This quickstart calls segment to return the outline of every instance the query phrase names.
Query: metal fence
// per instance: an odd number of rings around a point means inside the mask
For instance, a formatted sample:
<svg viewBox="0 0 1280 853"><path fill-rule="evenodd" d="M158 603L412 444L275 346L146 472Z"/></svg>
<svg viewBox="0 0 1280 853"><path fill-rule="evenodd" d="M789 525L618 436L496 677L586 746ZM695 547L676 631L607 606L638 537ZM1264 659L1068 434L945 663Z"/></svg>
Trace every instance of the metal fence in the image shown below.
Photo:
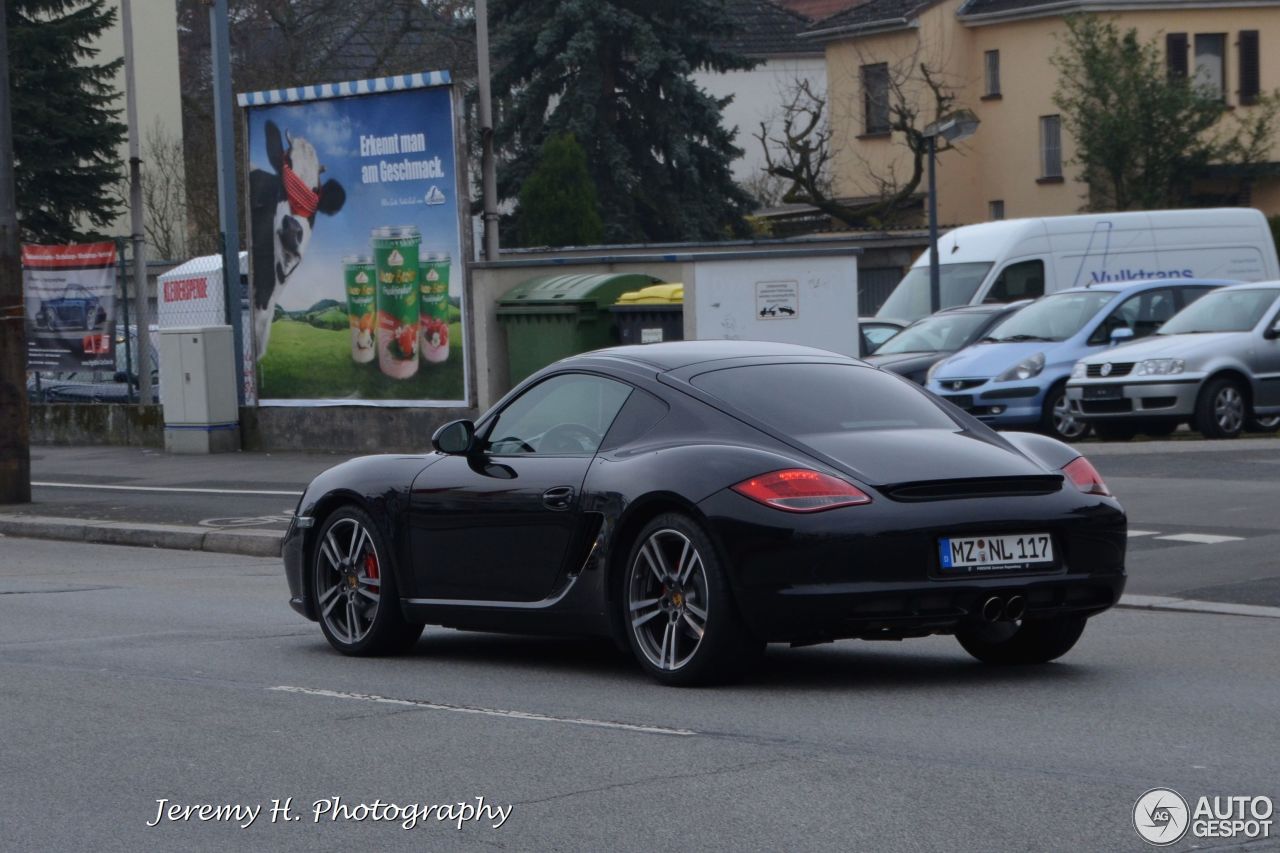
<svg viewBox="0 0 1280 853"><path fill-rule="evenodd" d="M28 371L28 399L34 403L138 403L140 369L150 371L153 402L160 402L160 330L164 328L223 324L226 316L221 260L219 256L200 257L175 265L169 262L149 264L147 290L150 311L149 342L144 355L136 319L136 286L132 277L133 268L129 242L117 241L118 256L114 310L109 327L113 358L113 366L92 370L68 371ZM247 281L242 275L240 296L242 318L248 316ZM247 358L246 364L252 367L253 359Z"/></svg>

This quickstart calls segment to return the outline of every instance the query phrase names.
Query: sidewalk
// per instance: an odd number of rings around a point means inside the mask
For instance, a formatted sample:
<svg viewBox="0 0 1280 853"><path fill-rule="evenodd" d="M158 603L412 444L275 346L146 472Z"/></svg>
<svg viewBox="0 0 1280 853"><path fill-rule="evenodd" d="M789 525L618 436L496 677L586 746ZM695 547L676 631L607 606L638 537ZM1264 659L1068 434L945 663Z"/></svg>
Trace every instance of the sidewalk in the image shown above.
<svg viewBox="0 0 1280 853"><path fill-rule="evenodd" d="M32 447L33 503L0 508L0 533L5 535L223 552L260 556L277 556L281 539L303 489L316 474L350 457L336 454L250 453L180 456L149 449L113 447L38 447Z"/></svg>

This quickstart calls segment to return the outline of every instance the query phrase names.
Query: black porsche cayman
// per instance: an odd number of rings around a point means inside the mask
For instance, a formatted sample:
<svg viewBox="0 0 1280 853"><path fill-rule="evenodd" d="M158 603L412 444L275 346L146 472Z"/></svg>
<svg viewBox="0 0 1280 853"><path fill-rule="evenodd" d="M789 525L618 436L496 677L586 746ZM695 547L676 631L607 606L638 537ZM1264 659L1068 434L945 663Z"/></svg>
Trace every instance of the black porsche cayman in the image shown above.
<svg viewBox="0 0 1280 853"><path fill-rule="evenodd" d="M1126 518L1096 471L1076 449L1043 435L997 432L898 376L826 351L774 343L709 341L614 348L565 359L528 378L474 424L460 420L439 428L426 455L384 455L353 459L318 476L305 491L283 547L292 607L319 624L333 648L354 655L389 653L412 646L427 623L462 629L600 635L629 647L644 670L665 683L688 684L728 678L748 668L767 642L806 644L843 638L888 639L951 633L976 658L991 663L1041 663L1058 657L1074 646L1088 618L1115 604L1125 584Z"/></svg>

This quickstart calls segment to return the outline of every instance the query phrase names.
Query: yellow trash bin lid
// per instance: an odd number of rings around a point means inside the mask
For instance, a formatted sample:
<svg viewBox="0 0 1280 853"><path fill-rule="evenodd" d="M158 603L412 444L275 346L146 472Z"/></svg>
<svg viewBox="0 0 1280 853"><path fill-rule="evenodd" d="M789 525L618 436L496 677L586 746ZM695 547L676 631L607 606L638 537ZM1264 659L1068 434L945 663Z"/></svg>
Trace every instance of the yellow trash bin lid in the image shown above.
<svg viewBox="0 0 1280 853"><path fill-rule="evenodd" d="M665 304L683 304L683 283L663 283L653 285L634 291L623 293L617 300L616 305Z"/></svg>

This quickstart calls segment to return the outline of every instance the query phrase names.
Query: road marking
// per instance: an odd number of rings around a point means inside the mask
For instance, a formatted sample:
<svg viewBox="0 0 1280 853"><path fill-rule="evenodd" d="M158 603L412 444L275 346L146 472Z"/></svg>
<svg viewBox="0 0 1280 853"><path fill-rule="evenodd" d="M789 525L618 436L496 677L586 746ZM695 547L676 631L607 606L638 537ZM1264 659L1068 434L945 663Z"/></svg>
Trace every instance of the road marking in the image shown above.
<svg viewBox="0 0 1280 853"><path fill-rule="evenodd" d="M149 492L166 492L208 494L288 496L301 497L302 491L224 489L212 488L143 486L50 482L31 482L32 486L44 487Z"/></svg>
<svg viewBox="0 0 1280 853"><path fill-rule="evenodd" d="M275 686L267 689L274 691L412 707L468 714L501 717L542 722L548 722L623 730L651 734L678 736L692 736L698 733L692 730L582 718L561 717L516 710L495 709L447 704L418 700L398 699L369 694L290 686Z"/></svg>
<svg viewBox="0 0 1280 853"><path fill-rule="evenodd" d="M1211 534L1189 533L1182 533L1178 534L1163 535L1155 537L1161 540L1193 543L1200 544L1218 544L1231 541L1241 541L1244 537Z"/></svg>
<svg viewBox="0 0 1280 853"><path fill-rule="evenodd" d="M1129 529L1127 532L1128 537L1133 538L1137 537L1152 536L1158 535L1159 531L1133 529Z"/></svg>

